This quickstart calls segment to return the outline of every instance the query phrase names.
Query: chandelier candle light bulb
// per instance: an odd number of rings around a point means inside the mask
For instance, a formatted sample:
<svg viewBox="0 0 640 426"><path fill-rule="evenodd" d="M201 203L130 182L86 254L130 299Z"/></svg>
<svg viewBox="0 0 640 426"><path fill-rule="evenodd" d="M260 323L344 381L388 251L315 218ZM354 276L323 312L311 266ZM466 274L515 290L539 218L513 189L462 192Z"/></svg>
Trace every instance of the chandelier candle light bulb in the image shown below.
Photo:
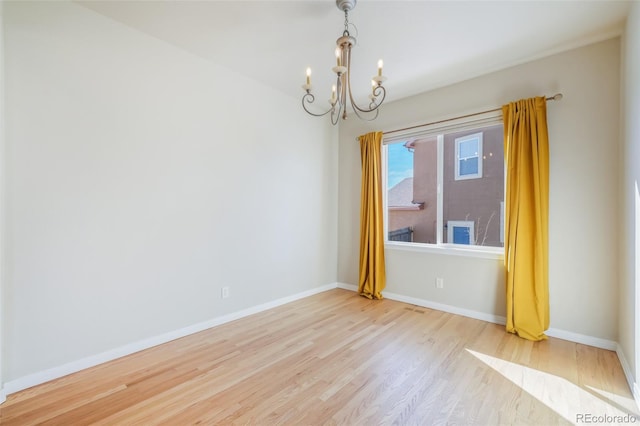
<svg viewBox="0 0 640 426"><path fill-rule="evenodd" d="M387 78L382 75L383 63L382 59L378 61L378 72L372 79L372 90L369 96L370 102L367 107L362 107L357 104L352 96L351 83L351 57L352 47L357 45L356 39L350 35L349 30L350 26L348 14L356 6L357 0L336 0L336 5L338 9L344 12L345 17L344 30L341 37L337 38L335 51L336 61L336 66L331 69L335 74L336 82L332 87L330 102L331 106L329 110L321 113L313 112L307 108L307 104L312 104L315 100L310 79L311 70L307 67L307 75L306 84L302 86L305 93L302 99L302 107L308 114L319 117L330 114L332 124L336 125L341 117L346 120L348 106L360 119L370 121L376 119L379 113L379 107L383 104L387 92L382 84Z"/></svg>

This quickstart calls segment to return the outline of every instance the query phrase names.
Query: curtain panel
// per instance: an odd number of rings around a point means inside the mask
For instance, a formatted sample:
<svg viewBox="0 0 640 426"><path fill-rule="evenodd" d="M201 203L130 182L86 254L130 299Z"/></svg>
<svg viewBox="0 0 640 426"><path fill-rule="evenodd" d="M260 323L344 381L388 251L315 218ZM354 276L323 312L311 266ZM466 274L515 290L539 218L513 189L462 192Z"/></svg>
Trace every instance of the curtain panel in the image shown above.
<svg viewBox="0 0 640 426"><path fill-rule="evenodd" d="M384 234L382 192L382 160L381 156L382 132L372 132L359 137L361 152L362 178L361 189L360 232L359 279L358 291L360 295L372 299L383 299L382 292L386 284L384 246Z"/></svg>
<svg viewBox="0 0 640 426"><path fill-rule="evenodd" d="M505 217L505 257L506 277L507 331L533 341L546 339L544 332L549 325L548 254L549 149L546 115L546 100L543 96L509 103L503 106L504 132L504 149L506 172Z"/></svg>

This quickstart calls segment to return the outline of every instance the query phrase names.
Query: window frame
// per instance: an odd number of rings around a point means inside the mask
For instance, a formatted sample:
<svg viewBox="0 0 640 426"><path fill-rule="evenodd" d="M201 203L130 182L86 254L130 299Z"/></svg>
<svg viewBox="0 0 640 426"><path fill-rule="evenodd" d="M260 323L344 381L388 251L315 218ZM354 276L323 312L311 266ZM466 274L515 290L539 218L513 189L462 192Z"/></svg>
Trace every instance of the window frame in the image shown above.
<svg viewBox="0 0 640 426"><path fill-rule="evenodd" d="M482 178L483 174L483 132L476 133L460 137L455 139L455 153L454 157L455 177L456 181ZM477 173L460 175L460 161L477 157L478 165ZM477 151L475 156L460 158L460 147L463 143L472 141L473 140L477 140Z"/></svg>
<svg viewBox="0 0 640 426"><path fill-rule="evenodd" d="M405 130L393 132L393 136L386 135L383 139L382 159L383 209L383 222L385 245L385 250L417 252L478 258L494 260L504 260L504 247L493 247L473 245L465 245L444 243L443 226L437 226L437 243L429 243L388 241L388 228L389 214L387 200L388 159L387 145L395 143L414 137L437 137L438 146L437 221L443 225L443 192L444 148L444 134L467 130L473 130L500 124L504 125L501 112L489 112L471 119L467 118L447 120L440 120L438 124L423 126L419 128L411 127ZM505 169L504 184L506 190L506 171ZM505 227L503 222L501 228Z"/></svg>

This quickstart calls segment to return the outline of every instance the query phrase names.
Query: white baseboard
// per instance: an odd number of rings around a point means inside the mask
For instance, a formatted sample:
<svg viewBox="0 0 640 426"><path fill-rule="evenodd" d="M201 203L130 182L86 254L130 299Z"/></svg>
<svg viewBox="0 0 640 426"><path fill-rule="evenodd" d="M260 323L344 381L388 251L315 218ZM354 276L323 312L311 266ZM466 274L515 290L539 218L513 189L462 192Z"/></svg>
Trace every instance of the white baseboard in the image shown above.
<svg viewBox="0 0 640 426"><path fill-rule="evenodd" d="M640 409L640 388L635 380L631 369L625 356L621 346L617 343L615 351L618 357L620 362L628 384L632 392L635 401L638 408Z"/></svg>
<svg viewBox="0 0 640 426"><path fill-rule="evenodd" d="M595 347L612 351L616 351L618 345L617 342L600 338L559 329L549 328L545 333L549 336L573 342Z"/></svg>
<svg viewBox="0 0 640 426"><path fill-rule="evenodd" d="M450 313L502 325L506 325L506 317L495 315L467 309L431 301L393 293L383 292L384 297L389 299ZM551 328L546 331L547 336L609 350L616 351L617 343L613 341L553 328ZM338 283L336 287L357 292L357 286L343 283Z"/></svg>
<svg viewBox="0 0 640 426"><path fill-rule="evenodd" d="M338 282L339 283L336 283L337 288L339 288L356 292L358 291L358 286L349 284L342 283Z"/></svg>
<svg viewBox="0 0 640 426"><path fill-rule="evenodd" d="M449 305L422 299L402 295L398 294L385 292L384 296L390 299L407 303L427 308L441 311L484 321L502 325L506 324L506 318L501 316L490 314Z"/></svg>
<svg viewBox="0 0 640 426"><path fill-rule="evenodd" d="M467 317L504 325L506 322L506 318L499 316L466 309L418 298L398 294L394 293L390 293L385 291L382 295L386 298L427 308L455 314ZM336 287L357 292L358 286L338 282Z"/></svg>
<svg viewBox="0 0 640 426"><path fill-rule="evenodd" d="M25 376L5 383L0 396L0 404L2 401L2 397L82 370L137 352L226 323L257 313L336 288L338 283L333 283L272 301L222 316L213 319L136 342L111 350L68 363L63 365Z"/></svg>

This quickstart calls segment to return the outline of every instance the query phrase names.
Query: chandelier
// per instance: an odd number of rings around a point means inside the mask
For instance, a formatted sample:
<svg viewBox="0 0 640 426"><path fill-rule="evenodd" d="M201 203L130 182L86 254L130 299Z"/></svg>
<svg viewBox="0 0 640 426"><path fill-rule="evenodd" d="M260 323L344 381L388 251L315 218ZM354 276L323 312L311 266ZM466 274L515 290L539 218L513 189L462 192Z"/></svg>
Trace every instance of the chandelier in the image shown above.
<svg viewBox="0 0 640 426"><path fill-rule="evenodd" d="M336 0L337 9L344 11L345 16L344 29L342 36L336 40L337 47L335 51L336 59L336 66L331 69L336 75L336 82L332 87L331 96L329 100L330 108L322 113L314 113L307 108L307 104L312 104L316 99L312 92L311 77L311 68L306 69L306 84L301 86L306 93L302 96L302 105L305 111L311 115L320 117L331 113L331 123L336 125L340 117L346 120L347 116L346 106L350 105L357 116L363 120L371 121L377 118L379 112L378 108L382 105L386 95L386 91L382 84L387 78L382 75L383 61L379 59L377 75L372 78L371 84L372 88L369 98L369 105L365 108L357 105L352 96L350 76L351 66L351 49L356 43L356 39L350 35L348 13L355 7L357 0Z"/></svg>

